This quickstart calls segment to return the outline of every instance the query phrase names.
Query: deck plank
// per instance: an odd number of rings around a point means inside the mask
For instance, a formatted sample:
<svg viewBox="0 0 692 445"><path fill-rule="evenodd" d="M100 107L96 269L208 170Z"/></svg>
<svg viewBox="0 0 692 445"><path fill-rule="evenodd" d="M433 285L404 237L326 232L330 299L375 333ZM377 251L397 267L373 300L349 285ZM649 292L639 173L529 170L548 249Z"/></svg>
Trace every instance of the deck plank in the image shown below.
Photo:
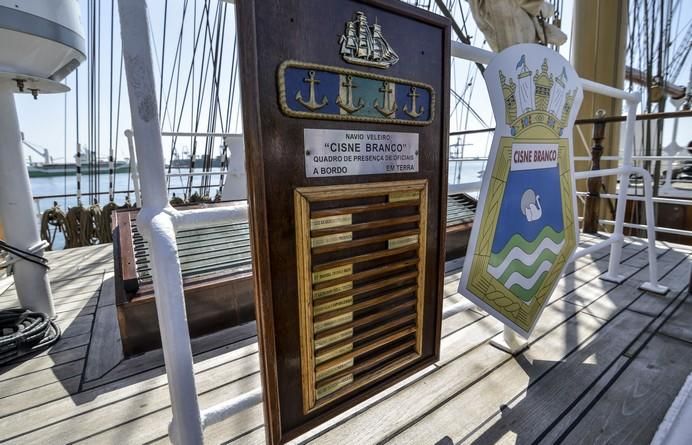
<svg viewBox="0 0 692 445"><path fill-rule="evenodd" d="M79 428L65 428L65 424L51 425L11 441L8 443L71 443L102 434L116 434L112 439L94 439L99 443L144 443L147 437L156 438L166 433L170 416L170 403L167 385L161 385L154 389L138 392L131 397L106 404L77 416L70 416L69 423L79 424ZM232 367L215 367L195 375L202 409L234 395L239 395L252 389L259 385L259 361L256 355L235 361ZM144 419L144 424L138 424L137 419ZM211 391L222 387L224 391ZM139 440L132 440L136 434Z"/></svg>
<svg viewBox="0 0 692 445"><path fill-rule="evenodd" d="M88 314L86 315L80 315L76 317L71 317L57 320L57 324L61 331L61 338L65 339L72 337L89 333L92 329L94 314Z"/></svg>
<svg viewBox="0 0 692 445"><path fill-rule="evenodd" d="M56 353L36 358L30 358L24 361L14 363L0 367L0 381L31 374L35 372L48 369L70 362L82 359L86 356L87 345Z"/></svg>
<svg viewBox="0 0 692 445"><path fill-rule="evenodd" d="M692 333L687 322L692 313L692 302L682 302L681 289L687 284L692 248L657 242L661 278L673 290L663 298L638 290L637 286L648 279L646 244L642 240L626 238L621 271L630 277L622 286L598 279L608 268L608 250L578 259L561 279L533 335L531 348L517 359L488 345L488 340L501 332L502 325L476 307L444 319L440 361L298 438L295 443L369 443L391 440L395 443L433 443L451 431L453 440L480 443L499 441L526 443L542 438L546 444L574 426L579 429L595 403L598 408L607 398L600 395L613 391L653 342L652 338L692 346ZM171 413L161 350L124 360L117 352L111 246L96 246L63 252L50 252L52 287L64 336L56 346L21 363L0 367L0 441L11 443L168 443L167 426ZM201 407L207 407L259 386L257 343L254 323L192 341ZM262 444L265 440L261 405L246 410L205 430L207 443ZM445 274L444 307L464 300L456 291L461 271L457 268ZM0 306L17 303L13 284L0 294ZM582 246L597 243L605 237L586 235L581 238ZM511 389L493 391L501 383ZM539 417L539 421L527 426L529 419ZM438 424L443 419L458 425Z"/></svg>
<svg viewBox="0 0 692 445"><path fill-rule="evenodd" d="M80 376L84 365L84 360L73 361L63 364L54 366L48 369L37 371L30 374L4 380L0 381L0 404L4 403L3 399L13 395L22 393L51 384L58 380L68 379L72 377Z"/></svg>
<svg viewBox="0 0 692 445"><path fill-rule="evenodd" d="M664 335L678 339L692 344L692 299L688 298L666 324L666 325L661 328L660 333Z"/></svg>
<svg viewBox="0 0 692 445"><path fill-rule="evenodd" d="M92 332L93 338L90 345L88 358L84 373L84 380L89 381L102 377L108 372L116 367L124 358L120 333L117 317L117 313L115 305L109 305L100 308L97 312L94 319Z"/></svg>
<svg viewBox="0 0 692 445"><path fill-rule="evenodd" d="M465 416L463 424L458 420L453 419L455 413L463 412L464 405L469 406L483 391L474 392L472 387L468 392L473 395L470 399L465 396L466 392L442 406L434 407L435 411L423 419L419 419L417 423L409 430L405 431L394 439L394 443L417 443L430 433L437 431L448 431L455 443L471 432L482 422L490 416L492 412L486 412L485 418L477 414L482 411L476 402L473 413L476 424L469 423ZM526 354L532 354L536 353L535 343L541 343L544 338L551 338L555 336L555 332L564 329L564 326L574 326L569 330L570 336L562 340L566 343L578 337L579 331L584 328L584 322L574 324L574 320L588 320L593 317L599 323L605 323L604 319L594 317L585 313L579 312L579 308L567 302L560 302L548 306L544 312L534 332L534 339L530 349ZM487 386L493 388L510 377L508 375L497 380L496 371L476 385L480 388ZM515 394L505 394L505 400L509 400L520 392L521 388L526 385L526 381L519 380L514 386ZM614 294L626 294L630 291L622 286L617 286L606 295L616 298ZM560 320L560 314L569 322L560 325L555 329L555 322ZM665 272L666 268L663 264L661 270ZM565 305L561 309L559 304ZM515 363L513 359L508 363ZM495 390L488 393L495 394ZM445 438L441 436L435 440ZM542 356L540 360L545 360ZM498 403L495 408L499 407Z"/></svg>
<svg viewBox="0 0 692 445"><path fill-rule="evenodd" d="M667 336L655 335L640 354L635 358L616 381L570 432L563 443L572 444L602 443L617 444L649 443L667 410L689 374L692 361L692 345Z"/></svg>
<svg viewBox="0 0 692 445"><path fill-rule="evenodd" d="M207 359L210 354L220 355L236 348L239 342L256 341L256 324L252 322L237 327L225 330L192 340L192 348L196 362ZM89 389L137 375L147 371L156 370L160 373L165 373L163 366L163 352L159 349L136 356L122 362L100 378L84 382L84 389Z"/></svg>
<svg viewBox="0 0 692 445"><path fill-rule="evenodd" d="M445 392L446 397L417 416L411 417L401 427L378 439L398 444L436 443L443 440L457 443L472 432L485 420L491 417L508 401L515 397L532 381L536 380L549 371L554 364L560 361L604 324L604 321L585 314L577 314L576 316L531 344L530 348L515 359L507 359L493 372L461 392ZM460 379L458 373L449 379ZM488 345L484 345L483 349L492 348Z"/></svg>
<svg viewBox="0 0 692 445"><path fill-rule="evenodd" d="M622 369L627 365L630 359L638 354L643 347L650 339L666 322L670 314L674 312L686 297L681 293L678 297L678 301L672 304L657 317L630 345L626 351L588 388L583 393L568 411L562 413L558 421L553 423L542 435L539 439L539 443L546 445L555 443L569 431L572 427L597 400L620 374Z"/></svg>
<svg viewBox="0 0 692 445"><path fill-rule="evenodd" d="M58 381L57 379L52 383L36 389L4 398L0 404L0 431L3 435L0 438L3 442L12 435L18 426L23 423L28 424L25 419L30 418L34 421L34 417L25 417L23 413L32 408L63 398L68 397L78 391L81 378L79 375ZM5 422L5 419L13 419L9 422Z"/></svg>
<svg viewBox="0 0 692 445"><path fill-rule="evenodd" d="M54 398L49 403L35 404L27 411L0 418L0 430L11 443L64 443L82 438L91 433L95 434L111 425L117 425L152 412L156 406L164 407L169 403L166 375L154 369L128 379L112 382L94 389L80 392L70 392L66 387L62 392L63 396ZM234 376L245 376L257 371L259 364L255 342L218 356L210 357L195 366L199 391L202 392L210 386L220 386L228 378ZM82 430L80 421L92 419L91 430ZM107 423L99 424L98 419L111 415L115 416ZM80 431L76 432L69 426L76 421L80 426ZM22 418L31 418L33 423L22 422ZM25 405L31 403L28 397L23 397Z"/></svg>
<svg viewBox="0 0 692 445"><path fill-rule="evenodd" d="M644 330L651 317L629 311L623 311L579 347L579 350L569 355L565 360L554 363L555 367L542 379L530 382L527 389L511 398L511 403L502 405L492 418L487 419L470 435L461 440L466 443L496 443L502 440L524 444L532 443L538 439L543 432L567 410L574 401L616 361L635 337ZM502 384L513 384L510 380ZM540 365L550 366L551 362ZM535 361L532 366L537 366Z"/></svg>
<svg viewBox="0 0 692 445"><path fill-rule="evenodd" d="M461 341L461 344L450 339L444 339L442 348L443 356L436 366L443 366L447 361L456 358L456 354L460 355L477 345L488 339L493 334L486 329L485 333L481 335L481 340L477 339L478 333L472 333L467 330L461 330L458 337ZM263 442L262 419L260 418L253 423L246 425L246 429L235 434L240 434L239 443L244 443L255 438L261 438ZM479 328L484 324L490 323L495 324L494 328L494 332L499 332L500 324L490 318L486 318L467 326L470 329L473 325L480 333L485 331ZM562 286L561 289L566 292L571 292L575 286L579 286L582 282L578 280L572 280L569 284ZM637 247L627 252L627 258L635 256L641 252L641 248ZM218 437L214 437L214 442L219 441L226 441L233 438L225 434ZM576 268L581 268L589 265L592 261L586 258ZM363 415L372 418L371 407L367 411L363 410ZM597 273L602 273L606 269L601 267ZM560 312L557 304L552 310ZM446 323L449 319L445 319L443 323L443 331ZM463 343L464 339L470 344L464 345ZM426 375L426 382L432 377ZM560 319L564 319L564 315L559 315ZM379 413L373 417L379 419ZM506 357L506 354L500 353ZM448 281L448 285L452 282Z"/></svg>

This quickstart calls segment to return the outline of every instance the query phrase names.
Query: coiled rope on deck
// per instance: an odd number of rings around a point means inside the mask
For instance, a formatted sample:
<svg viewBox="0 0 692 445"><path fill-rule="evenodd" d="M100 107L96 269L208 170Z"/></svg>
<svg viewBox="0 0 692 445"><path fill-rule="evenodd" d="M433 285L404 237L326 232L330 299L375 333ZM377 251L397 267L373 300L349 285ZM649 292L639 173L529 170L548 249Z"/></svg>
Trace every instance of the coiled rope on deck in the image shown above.
<svg viewBox="0 0 692 445"><path fill-rule="evenodd" d="M0 310L0 365L8 363L29 354L48 347L57 342L60 337L60 329L46 314L19 309Z"/></svg>

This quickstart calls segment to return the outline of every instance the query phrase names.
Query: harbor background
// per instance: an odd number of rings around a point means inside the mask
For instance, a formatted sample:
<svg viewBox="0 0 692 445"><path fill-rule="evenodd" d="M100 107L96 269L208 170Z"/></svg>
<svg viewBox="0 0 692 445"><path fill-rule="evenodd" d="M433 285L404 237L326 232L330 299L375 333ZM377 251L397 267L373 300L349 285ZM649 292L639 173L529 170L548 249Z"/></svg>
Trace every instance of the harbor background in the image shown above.
<svg viewBox="0 0 692 445"><path fill-rule="evenodd" d="M57 203L63 211L78 204L76 195L77 191L77 182L75 176L53 176L51 177L34 177L30 179L37 217L36 222L40 228L41 220L41 214ZM451 160L449 167L449 184L471 183L479 181L485 167L486 160L471 160L457 161ZM98 190L98 203L102 206L109 202L109 174L97 175L98 184L92 183L90 176L84 176L81 181L82 205L87 207L94 202L94 190ZM114 203L123 207L128 197L133 205L136 200L132 188L132 181L129 173L115 173L114 178ZM187 177L179 177L171 176L169 186L169 193L172 198L174 192L178 197L182 197L187 189ZM219 190L220 175L212 175L210 181L211 185L209 196L213 198ZM202 186L202 177L193 177L192 193L199 192ZM64 238L58 233L52 250L61 250L64 246ZM189 169L173 169L171 173L188 172ZM193 172L202 172L202 169L194 169Z"/></svg>

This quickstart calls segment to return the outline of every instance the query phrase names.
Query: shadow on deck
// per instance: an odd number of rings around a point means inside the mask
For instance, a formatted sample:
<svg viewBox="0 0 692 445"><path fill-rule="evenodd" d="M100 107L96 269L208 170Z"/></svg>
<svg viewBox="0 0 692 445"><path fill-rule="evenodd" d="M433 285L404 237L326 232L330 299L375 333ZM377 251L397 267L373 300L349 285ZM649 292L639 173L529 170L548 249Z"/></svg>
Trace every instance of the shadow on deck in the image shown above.
<svg viewBox="0 0 692 445"><path fill-rule="evenodd" d="M502 325L477 308L458 313L443 320L441 361L297 439L295 443L350 444L391 443L401 444L584 443L648 443L692 367L692 304L687 287L692 247L658 242L660 280L672 289L665 297L647 293L636 288L647 278L647 259L642 240L627 238L622 269L629 277L621 286L598 279L607 270L607 251L580 259L567 270L531 338L531 347L515 358L489 345L490 338L501 334ZM0 441L10 443L95 443L168 443L167 429L171 411L161 350L153 351L126 360L122 359L114 302L111 247L105 246L50 253L52 284L63 337L55 346L22 362L0 367ZM194 340L196 383L202 409L260 386L258 354L254 322ZM262 408L257 405L205 430L206 443L264 444ZM460 272L448 271L445 281L445 306L462 299L456 292ZM12 286L0 293L0 309L17 305L16 293ZM599 239L583 235L582 244L591 245Z"/></svg>

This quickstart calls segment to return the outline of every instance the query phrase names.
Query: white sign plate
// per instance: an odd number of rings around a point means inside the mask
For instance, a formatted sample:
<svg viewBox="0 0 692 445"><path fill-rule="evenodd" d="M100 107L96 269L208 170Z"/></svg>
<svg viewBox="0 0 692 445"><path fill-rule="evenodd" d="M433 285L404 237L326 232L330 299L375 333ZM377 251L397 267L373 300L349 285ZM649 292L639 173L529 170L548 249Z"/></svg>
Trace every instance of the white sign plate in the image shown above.
<svg viewBox="0 0 692 445"><path fill-rule="evenodd" d="M558 152L558 144L539 144L513 143L511 157L511 170L514 171L539 169L548 168L553 168L557 166Z"/></svg>
<svg viewBox="0 0 692 445"><path fill-rule="evenodd" d="M418 172L419 166L419 135L415 133L345 130L311 129L304 129L306 177L325 177L379 174L408 173Z"/></svg>

